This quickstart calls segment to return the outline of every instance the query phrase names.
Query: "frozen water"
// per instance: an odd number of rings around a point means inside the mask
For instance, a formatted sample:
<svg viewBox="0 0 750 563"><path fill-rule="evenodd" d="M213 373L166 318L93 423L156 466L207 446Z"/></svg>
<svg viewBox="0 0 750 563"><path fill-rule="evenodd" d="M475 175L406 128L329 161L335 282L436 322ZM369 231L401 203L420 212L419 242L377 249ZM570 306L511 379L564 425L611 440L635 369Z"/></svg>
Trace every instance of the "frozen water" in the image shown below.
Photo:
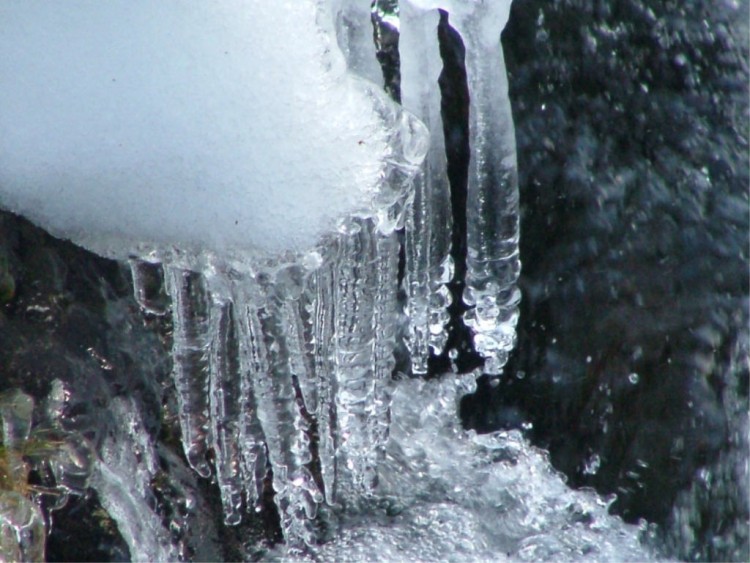
<svg viewBox="0 0 750 563"><path fill-rule="evenodd" d="M44 518L40 509L37 505L22 494L15 491L3 491L0 495L0 554L4 560L15 561L40 561L44 559L44 543L45 533Z"/></svg>
<svg viewBox="0 0 750 563"><path fill-rule="evenodd" d="M407 214L406 235L406 261L407 271L405 283L408 294L408 315L410 319L409 349L414 373L423 374L427 372L427 361L431 350L438 354L443 350L447 337L445 326L449 320L447 309L451 302L451 296L445 284L453 278L453 263L450 255L452 220L451 205L438 79L442 68L437 35L438 11L421 9L407 1L400 6L399 19L399 51L401 59L401 95L403 105L421 119L430 129L430 148L423 164L414 181L414 197Z"/></svg>
<svg viewBox="0 0 750 563"><path fill-rule="evenodd" d="M451 266L445 262L448 245L439 239L447 221L444 186L446 182L441 142L435 138L441 124L435 85L435 71L440 68L435 36L430 36L430 20L436 21L438 8L447 11L452 26L459 32L465 48L465 64L470 101L469 108L470 157L466 207L467 269L463 298L469 309L465 315L465 323L472 330L475 349L485 360L483 372L500 375L515 342L520 292L516 284L521 269L518 251L519 221L515 141L500 34L509 16L510 1L483 2L468 0L405 0L402 12L402 32L405 36L402 65L405 92L404 104L427 122L433 133L433 144L425 165L426 171L417 178L413 216L417 242L407 246L407 256L411 257L410 270L410 309L416 321L412 326L412 360L418 373L424 371L426 341L439 352L443 341L440 308L425 306L426 299L448 304L440 291L441 275ZM430 336L426 338L420 333L426 323L418 321L427 316ZM430 286L429 299L423 295L425 286Z"/></svg>
<svg viewBox="0 0 750 563"><path fill-rule="evenodd" d="M381 484L378 497L342 522L337 538L311 551L317 560L457 561L498 560L528 561L555 560L643 561L654 560L654 555L639 544L639 529L606 513L611 500L602 499L592 491L572 491L551 467L544 453L530 446L517 431L479 435L462 430L454 413L462 395L472 390L473 378L462 381L450 373L444 379L428 381L416 380L402 381L394 388L391 438L381 470Z"/></svg>
<svg viewBox="0 0 750 563"><path fill-rule="evenodd" d="M32 426L33 400L27 395L19 391L0 394L0 428L2 432L2 439L0 443L0 557L4 560L41 560L44 556L44 539L46 531L43 514L39 506L26 496L28 467L24 455L24 445L30 436Z"/></svg>
<svg viewBox="0 0 750 563"><path fill-rule="evenodd" d="M111 410L117 422L117 431L106 438L101 448L101 459L97 461L92 477L92 486L97 490L102 506L117 523L119 531L129 548L132 560L153 561L177 560L178 552L170 537L169 531L164 528L160 516L153 511L154 501L151 485L159 469L157 458L152 441L142 421L136 401L119 398L114 398Z"/></svg>
<svg viewBox="0 0 750 563"><path fill-rule="evenodd" d="M70 492L80 494L86 490L94 461L92 445L80 433L63 431L54 409L47 413L36 407L31 396L16 389L0 394L0 429L2 436L0 443L0 560L44 560L45 540L47 533L48 513L42 510L42 498L46 495L54 501L45 505L48 511L64 505ZM32 471L41 476L42 482L37 485L30 484L29 478ZM57 385L53 384L46 403L53 403Z"/></svg>
<svg viewBox="0 0 750 563"><path fill-rule="evenodd" d="M450 14L452 24L460 34L466 48L466 72L470 96L469 121L471 154L467 192L467 270L464 300L471 307L465 316L466 324L473 330L475 349L486 358L484 371L491 374L500 374L515 343L520 291L515 284L521 271L518 251L519 221L515 138L508 92L508 84L500 38L500 34L509 16L511 1L477 2L462 0L448 0L441 3Z"/></svg>
<svg viewBox="0 0 750 563"><path fill-rule="evenodd" d="M226 524L236 524L260 502L270 469L275 502L289 553L324 558L454 559L511 557L516 559L649 558L637 543L637 531L606 515L607 503L590 492L570 492L545 459L516 433L475 436L458 428L457 399L470 388L452 373L430 383L419 380L393 382L394 350L402 316L397 303L399 242L396 231L405 225L408 305L413 372L424 373L430 348L438 352L444 345L450 259L450 207L438 89L437 7L448 11L466 46L472 145L467 212L468 231L467 320L489 373L500 373L515 339L518 297L518 217L513 138L500 38L511 2L410 1L387 19L402 32L402 102L428 125L430 131L361 77L377 78L366 3L344 0L273 3L229 1L218 4L170 4L133 0L93 1L5 0L0 11L0 95L0 203L59 234L109 256L131 259L136 298L149 314L164 314L158 284L170 298L173 323L173 377L185 457L197 474L217 480ZM118 399L110 406L123 432L106 438L92 481L136 558L175 559L179 551L149 506L148 484L157 472L155 450L134 405ZM320 514L332 533L321 537Z"/></svg>

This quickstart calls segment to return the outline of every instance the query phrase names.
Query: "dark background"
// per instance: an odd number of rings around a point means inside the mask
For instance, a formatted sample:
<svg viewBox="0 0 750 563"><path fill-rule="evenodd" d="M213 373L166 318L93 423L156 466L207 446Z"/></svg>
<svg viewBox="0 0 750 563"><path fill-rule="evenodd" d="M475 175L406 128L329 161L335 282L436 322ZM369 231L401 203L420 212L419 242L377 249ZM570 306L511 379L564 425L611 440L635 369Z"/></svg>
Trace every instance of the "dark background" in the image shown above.
<svg viewBox="0 0 750 563"><path fill-rule="evenodd" d="M532 441L550 450L552 463L567 475L572 486L592 486L602 493L618 494L612 509L632 523L643 517L659 524L673 554L685 559L748 560L748 120L748 2L516 0L503 39L517 139L522 217L521 253L523 298L517 349L497 387L483 377L478 393L463 400L462 416L466 426L486 431L530 420Z"/></svg>

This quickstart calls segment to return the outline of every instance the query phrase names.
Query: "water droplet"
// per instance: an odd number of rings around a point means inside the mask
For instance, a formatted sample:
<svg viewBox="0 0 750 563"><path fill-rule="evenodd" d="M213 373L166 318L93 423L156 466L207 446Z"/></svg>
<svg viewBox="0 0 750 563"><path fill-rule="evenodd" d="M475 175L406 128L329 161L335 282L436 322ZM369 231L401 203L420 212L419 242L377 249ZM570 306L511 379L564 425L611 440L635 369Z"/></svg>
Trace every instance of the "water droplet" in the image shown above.
<svg viewBox="0 0 750 563"><path fill-rule="evenodd" d="M639 375L636 373L633 373L629 374L628 379L631 384L636 385L639 381Z"/></svg>
<svg viewBox="0 0 750 563"><path fill-rule="evenodd" d="M583 471L584 475L593 475L597 473L601 465L601 457L597 454L593 454L585 463Z"/></svg>

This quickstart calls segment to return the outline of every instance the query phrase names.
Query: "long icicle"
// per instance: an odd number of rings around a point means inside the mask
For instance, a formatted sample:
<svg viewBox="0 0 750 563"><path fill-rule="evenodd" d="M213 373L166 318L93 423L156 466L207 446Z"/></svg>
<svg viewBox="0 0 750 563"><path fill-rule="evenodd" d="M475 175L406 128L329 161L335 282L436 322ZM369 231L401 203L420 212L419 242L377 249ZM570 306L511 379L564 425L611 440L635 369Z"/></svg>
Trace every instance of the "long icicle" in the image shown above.
<svg viewBox="0 0 750 563"><path fill-rule="evenodd" d="M210 349L210 383L209 388L211 419L211 443L214 453L217 479L221 495L225 522L230 525L237 525L241 519L242 493L243 489L239 427L241 397L239 371L239 352L234 320L234 305L224 292L212 292L211 297L210 322L212 338Z"/></svg>
<svg viewBox="0 0 750 563"><path fill-rule="evenodd" d="M240 377L240 403L239 424L240 448L243 478L247 497L247 510L260 509L266 471L266 459L265 436L258 416L255 383L258 374L268 370L265 353L265 346L257 329L252 328L257 324L255 308L250 304L257 300L254 281L247 279L236 283L233 289L235 306L237 310L235 320L239 343Z"/></svg>
<svg viewBox="0 0 750 563"><path fill-rule="evenodd" d="M288 344L280 308L284 306L278 296L272 295L258 314L249 316L250 328L255 340L263 343L263 362L267 367L255 374L255 386L259 420L264 430L270 463L273 471L273 483L285 538L291 547L315 542L315 533L309 520L322 496L317 490L312 476L306 466L310 461L308 425L298 406L293 378L290 368Z"/></svg>
<svg viewBox="0 0 750 563"><path fill-rule="evenodd" d="M368 439L368 406L373 394L373 350L375 330L372 324L374 301L373 291L375 251L373 226L371 221L355 222L354 232L343 238L337 262L335 289L335 375L336 379L337 455L339 488L346 487L348 493L358 497L361 493L371 491L375 485L375 474L368 460L371 446Z"/></svg>
<svg viewBox="0 0 750 563"><path fill-rule="evenodd" d="M206 478L212 473L206 457L208 446L209 423L208 362L209 331L208 310L208 298L204 279L200 274L179 268L166 266L165 279L166 289L172 300L173 336L173 378L176 390L183 447L190 466L201 476Z"/></svg>
<svg viewBox="0 0 750 563"><path fill-rule="evenodd" d="M414 197L411 206L407 209L406 230L406 273L405 284L408 295L408 314L410 322L409 346L414 374L426 374L430 350L439 354L443 349L447 339L446 325L449 320L447 309L451 302L450 293L445 285L453 276L453 264L450 254L452 225L451 204L438 78L442 69L437 32L439 18L438 11L419 8L407 1L400 4L400 24L399 51L401 55L401 95L403 106L423 121L430 131L430 148L418 174L414 178Z"/></svg>
<svg viewBox="0 0 750 563"><path fill-rule="evenodd" d="M323 485L326 501L330 506L336 502L336 421L335 402L336 388L334 379L331 342L334 332L334 311L337 306L334 299L334 261L329 261L316 270L310 277L310 292L311 296L310 311L311 316L314 365L318 396L316 415L318 426L318 454Z"/></svg>
<svg viewBox="0 0 750 563"><path fill-rule="evenodd" d="M465 315L465 322L473 331L475 348L485 359L484 372L491 374L500 374L515 343L520 292L516 284L520 273L519 244L519 203L515 140L500 34L508 18L510 0L473 4L469 10L462 5L451 12L451 22L461 35L466 49L465 62L470 99L470 164L467 191L467 271L464 300L471 308Z"/></svg>
<svg viewBox="0 0 750 563"><path fill-rule="evenodd" d="M395 365L394 350L397 328L398 306L397 299L398 273L398 240L395 232L385 236L378 236L376 240L376 252L375 301L373 311L372 326L377 327L375 334L373 360L374 366L373 391L368 410L370 462L377 484L378 467L384 460L390 425L391 390L391 379Z"/></svg>

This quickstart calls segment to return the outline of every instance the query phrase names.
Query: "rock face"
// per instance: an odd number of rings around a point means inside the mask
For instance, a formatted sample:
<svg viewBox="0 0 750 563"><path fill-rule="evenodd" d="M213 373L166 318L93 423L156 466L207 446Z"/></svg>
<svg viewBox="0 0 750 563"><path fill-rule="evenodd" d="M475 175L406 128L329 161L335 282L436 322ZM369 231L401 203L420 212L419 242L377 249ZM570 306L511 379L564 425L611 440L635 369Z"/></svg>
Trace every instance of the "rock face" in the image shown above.
<svg viewBox="0 0 750 563"><path fill-rule="evenodd" d="M503 35L517 136L522 212L523 305L517 352L498 387L485 386L477 395L465 398L463 413L467 424L481 430L526 420L533 423L532 439L550 450L552 461L577 486L595 486L600 492L618 494L613 509L630 522L642 518L662 524L676 555L685 559L742 560L748 559L747 422L748 400L748 3L676 3L634 0L619 2L525 0L514 3L510 22Z"/></svg>

